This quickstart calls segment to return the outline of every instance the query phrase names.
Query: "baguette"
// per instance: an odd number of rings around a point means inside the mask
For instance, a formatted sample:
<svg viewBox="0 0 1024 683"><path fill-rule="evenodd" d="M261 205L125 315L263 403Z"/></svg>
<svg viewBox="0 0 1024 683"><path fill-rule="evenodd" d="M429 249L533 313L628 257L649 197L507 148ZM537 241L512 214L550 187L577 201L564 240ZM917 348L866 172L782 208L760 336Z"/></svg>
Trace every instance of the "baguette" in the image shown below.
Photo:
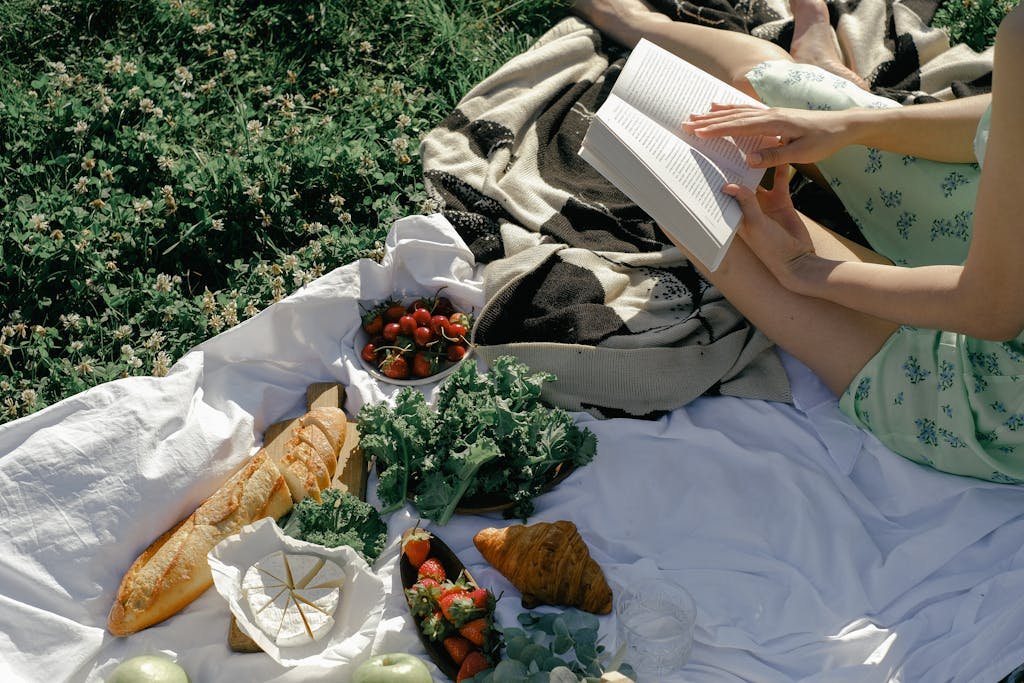
<svg viewBox="0 0 1024 683"><path fill-rule="evenodd" d="M285 446L284 453L277 463L286 481L295 503L308 496L320 502L320 491L328 487L335 472L340 451L345 441L347 419L343 410L338 408L320 407L311 410L299 419L295 434Z"/></svg>
<svg viewBox="0 0 1024 683"><path fill-rule="evenodd" d="M291 509L293 504L286 482L277 466L264 450L260 450L247 465L234 475L187 518L162 535L136 559L123 578L108 618L107 628L114 636L126 636L159 622L175 614L200 595L212 584L212 575L207 560L207 554L218 542L240 530L244 525L268 516L276 519Z"/></svg>

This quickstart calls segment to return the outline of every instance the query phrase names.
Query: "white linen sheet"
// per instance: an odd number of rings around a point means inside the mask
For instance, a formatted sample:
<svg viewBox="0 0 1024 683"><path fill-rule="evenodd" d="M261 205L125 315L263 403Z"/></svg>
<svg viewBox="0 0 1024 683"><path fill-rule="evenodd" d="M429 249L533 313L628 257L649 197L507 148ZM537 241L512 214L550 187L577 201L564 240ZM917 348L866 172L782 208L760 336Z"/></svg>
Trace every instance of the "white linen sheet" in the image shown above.
<svg viewBox="0 0 1024 683"><path fill-rule="evenodd" d="M995 682L1024 660L1024 488L944 475L905 461L848 423L811 371L787 356L796 406L725 397L703 397L657 421L578 418L597 434L600 446L595 460L538 501L534 521L573 520L614 588L648 574L674 578L692 592L698 607L696 642L689 664L666 682ZM199 346L178 362L166 378L131 378L102 385L0 428L0 681L100 681L127 656L161 651L176 657L196 683L219 681L345 681L353 667L285 669L261 654L231 654L226 643L229 613L225 601L212 589L170 620L127 638L112 638L103 627L121 576L135 557L158 535L189 513L254 451L267 425L302 412L305 386L316 381L340 381L348 386L347 410L354 415L365 402L386 400L395 388L378 384L360 369L353 344L361 300L382 299L395 290L430 291L445 284L463 299L482 305L481 277L469 251L441 216L403 218L390 232L384 262L359 261L337 269L242 324ZM388 518L391 543L376 566L390 592L372 653L401 650L422 653L398 586L396 536L416 519L408 507ZM513 523L493 514L457 518L435 532L458 553L479 581L500 593L499 620L512 626L520 609L517 592L483 560L470 541L479 528ZM614 616L601 617L605 645L615 649Z"/></svg>

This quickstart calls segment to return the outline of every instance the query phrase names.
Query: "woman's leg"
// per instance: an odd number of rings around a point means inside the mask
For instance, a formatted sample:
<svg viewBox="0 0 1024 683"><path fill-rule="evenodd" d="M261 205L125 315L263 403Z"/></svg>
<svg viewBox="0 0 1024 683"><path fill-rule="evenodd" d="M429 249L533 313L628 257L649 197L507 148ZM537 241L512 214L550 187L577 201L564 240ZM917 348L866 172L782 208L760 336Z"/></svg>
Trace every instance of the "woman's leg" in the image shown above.
<svg viewBox="0 0 1024 683"><path fill-rule="evenodd" d="M771 60L785 60L816 65L867 90L867 83L845 64L834 31L829 22L828 10L824 0L791 0L794 23L794 33L789 52L768 41L746 34L676 21L654 9L643 0L576 0L572 7L573 11L625 47L632 48L643 37L672 52L705 71L749 94L756 97L744 75L760 62Z"/></svg>
<svg viewBox="0 0 1024 683"><path fill-rule="evenodd" d="M625 47L632 49L641 38L646 38L709 73L751 95L756 96L744 75L762 61L782 59L792 61L791 57L784 49L765 40L746 34L675 21L666 15L654 10L642 0L575 0L571 10Z"/></svg>
<svg viewBox="0 0 1024 683"><path fill-rule="evenodd" d="M895 323L872 317L825 300L797 294L783 287L742 240L735 238L717 270L709 272L693 260L704 275L745 317L771 340L810 367L836 395L841 394L857 374L899 327ZM807 217L803 217L814 243L816 252L826 257L884 263L889 262L876 253L836 235Z"/></svg>

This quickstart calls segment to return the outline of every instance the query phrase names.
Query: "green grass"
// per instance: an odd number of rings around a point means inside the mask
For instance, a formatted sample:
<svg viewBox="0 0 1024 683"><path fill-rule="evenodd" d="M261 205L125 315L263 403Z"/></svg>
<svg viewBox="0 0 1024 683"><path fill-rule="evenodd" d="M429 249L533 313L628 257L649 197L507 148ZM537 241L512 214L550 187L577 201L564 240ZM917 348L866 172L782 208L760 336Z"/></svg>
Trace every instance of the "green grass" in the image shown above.
<svg viewBox="0 0 1024 683"><path fill-rule="evenodd" d="M20 417L103 381L132 375L161 374L189 348L259 311L324 272L359 258L378 254L393 219L433 208L422 185L418 138L448 114L463 94L566 14L566 0L7 0L0 4L0 356L0 423ZM983 39L1006 0L966 0L939 17Z"/></svg>
<svg viewBox="0 0 1024 683"><path fill-rule="evenodd" d="M564 0L328 0L324 2L229 0L10 0L0 5L0 317L0 421L12 420L100 382L131 375L160 374L189 348L253 314L329 269L379 252L388 227L398 217L432 209L423 187L417 150L419 137L449 113L463 93L566 14Z"/></svg>

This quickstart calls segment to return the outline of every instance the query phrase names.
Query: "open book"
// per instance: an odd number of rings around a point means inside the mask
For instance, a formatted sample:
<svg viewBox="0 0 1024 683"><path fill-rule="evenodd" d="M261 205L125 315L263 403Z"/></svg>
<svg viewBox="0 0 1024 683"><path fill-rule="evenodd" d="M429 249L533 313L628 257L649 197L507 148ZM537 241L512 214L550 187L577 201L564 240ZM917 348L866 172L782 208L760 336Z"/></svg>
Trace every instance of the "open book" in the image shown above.
<svg viewBox="0 0 1024 683"><path fill-rule="evenodd" d="M730 243L742 215L737 200L721 192L721 187L729 182L755 189L766 171L747 167L745 154L768 145L768 139L762 136L737 138L700 139L680 127L690 114L708 112L712 102L763 105L752 98L643 38L632 52L607 99L593 117L578 154L647 213L674 239L710 270L717 269Z"/></svg>

